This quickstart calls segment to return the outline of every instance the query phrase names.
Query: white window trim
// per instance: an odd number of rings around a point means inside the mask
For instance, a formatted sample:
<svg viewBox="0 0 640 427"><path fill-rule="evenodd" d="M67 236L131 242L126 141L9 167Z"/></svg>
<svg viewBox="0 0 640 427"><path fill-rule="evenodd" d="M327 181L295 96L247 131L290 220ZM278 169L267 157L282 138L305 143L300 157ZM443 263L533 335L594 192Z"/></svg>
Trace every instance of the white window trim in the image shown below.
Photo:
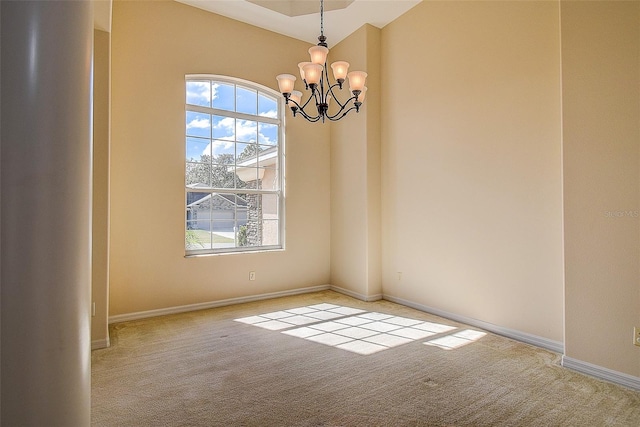
<svg viewBox="0 0 640 427"><path fill-rule="evenodd" d="M278 125L278 157L279 161L277 170L279 185L278 190L232 189L215 189L215 193L224 194L275 194L279 194L278 217L278 233L279 245L271 245L247 247L195 249L185 249L185 258L213 255L268 252L285 250L285 169L286 165L285 144L285 106L284 99L278 91L254 82L234 77L211 74L186 74L185 79L185 88L188 81L201 81L205 80L231 84L249 88L262 92L276 99L278 106L278 118L273 118L248 114L232 111L187 104L185 96L184 102L185 108L183 117L186 117L186 111L192 111L221 116L225 116L243 120L257 121ZM188 188L185 182L185 193L184 202L186 206L187 194L193 192L212 193L212 189ZM186 161L183 160L184 169L182 177L186 178ZM185 211L183 225L186 232L187 215ZM182 145L186 151L186 144ZM187 159L185 154L182 159Z"/></svg>

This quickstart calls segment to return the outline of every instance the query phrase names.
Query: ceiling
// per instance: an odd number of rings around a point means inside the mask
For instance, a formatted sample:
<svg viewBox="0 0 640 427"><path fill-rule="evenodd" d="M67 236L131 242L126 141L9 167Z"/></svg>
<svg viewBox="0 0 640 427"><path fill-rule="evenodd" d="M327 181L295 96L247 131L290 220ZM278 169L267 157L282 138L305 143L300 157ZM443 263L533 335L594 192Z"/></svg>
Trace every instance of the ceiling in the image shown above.
<svg viewBox="0 0 640 427"><path fill-rule="evenodd" d="M317 38L320 32L320 0L175 0L189 5L253 25L317 45ZM324 31L329 47L338 43L366 23L381 28L418 4L422 0L325 0Z"/></svg>
<svg viewBox="0 0 640 427"><path fill-rule="evenodd" d="M317 13L319 8L318 1L300 0L246 0L252 3L291 17L310 14ZM355 0L324 0L324 11L345 9Z"/></svg>

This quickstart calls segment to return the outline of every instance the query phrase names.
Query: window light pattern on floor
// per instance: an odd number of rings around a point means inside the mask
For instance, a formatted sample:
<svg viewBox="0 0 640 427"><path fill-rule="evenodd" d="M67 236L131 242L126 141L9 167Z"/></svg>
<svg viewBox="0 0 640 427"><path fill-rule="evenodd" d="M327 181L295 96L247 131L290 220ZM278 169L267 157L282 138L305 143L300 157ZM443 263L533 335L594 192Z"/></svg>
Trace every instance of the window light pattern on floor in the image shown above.
<svg viewBox="0 0 640 427"><path fill-rule="evenodd" d="M441 335L459 329L453 326L386 314L326 303L284 310L236 319L236 321L308 340L364 355L372 354L392 347L438 335L425 343L447 350L453 349L480 339L486 333L470 330L466 330L443 336Z"/></svg>

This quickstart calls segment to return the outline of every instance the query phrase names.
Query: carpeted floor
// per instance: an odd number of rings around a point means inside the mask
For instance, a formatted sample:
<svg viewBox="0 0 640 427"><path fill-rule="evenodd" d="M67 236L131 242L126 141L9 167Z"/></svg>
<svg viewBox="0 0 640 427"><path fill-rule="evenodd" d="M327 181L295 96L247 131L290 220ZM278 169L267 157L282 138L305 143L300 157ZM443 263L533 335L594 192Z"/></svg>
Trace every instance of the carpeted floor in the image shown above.
<svg viewBox="0 0 640 427"><path fill-rule="evenodd" d="M365 303L331 291L320 292L112 325L110 348L92 352L92 425L99 426L640 426L640 393L561 368L558 354L489 333L485 335L467 332L476 329L386 301Z"/></svg>

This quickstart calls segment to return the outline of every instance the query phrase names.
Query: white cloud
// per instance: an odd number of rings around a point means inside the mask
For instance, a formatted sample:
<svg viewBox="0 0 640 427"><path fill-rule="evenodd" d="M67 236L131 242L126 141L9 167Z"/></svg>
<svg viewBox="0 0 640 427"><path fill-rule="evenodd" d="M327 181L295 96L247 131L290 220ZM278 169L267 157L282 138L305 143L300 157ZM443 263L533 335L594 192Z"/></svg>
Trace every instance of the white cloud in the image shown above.
<svg viewBox="0 0 640 427"><path fill-rule="evenodd" d="M213 124L213 134L216 139L209 144L203 151L203 154L209 154L210 151L214 155L232 151L235 141L248 143L256 143L258 122L231 118L233 117L225 117ZM275 145L275 141L272 140L267 136L260 132L259 139L263 144ZM198 124L206 120L195 120L191 123Z"/></svg>
<svg viewBox="0 0 640 427"><path fill-rule="evenodd" d="M275 110L270 110L259 114L262 116L265 117L273 118L277 118L278 116L277 111Z"/></svg>
<svg viewBox="0 0 640 427"><path fill-rule="evenodd" d="M243 120L237 120L237 124L236 129L237 134L236 136L238 141L252 142L256 142L257 132L257 122L253 121Z"/></svg>
<svg viewBox="0 0 640 427"><path fill-rule="evenodd" d="M187 101L197 105L210 105L210 86L209 82L204 82L190 81L187 85Z"/></svg>
<svg viewBox="0 0 640 427"><path fill-rule="evenodd" d="M214 156L225 152L234 147L234 141L221 141L217 140L211 142L203 151L203 155L208 155L210 151L209 150L211 146L211 152L212 152Z"/></svg>
<svg viewBox="0 0 640 427"><path fill-rule="evenodd" d="M187 129L204 129L209 128L211 124L209 119L207 118L196 118L187 124Z"/></svg>
<svg viewBox="0 0 640 427"><path fill-rule="evenodd" d="M274 141L273 141L268 137L265 135L261 133L259 133L259 141L263 144L274 145Z"/></svg>
<svg viewBox="0 0 640 427"><path fill-rule="evenodd" d="M218 139L233 140L234 133L236 141L247 142L256 142L257 132L257 122L253 121L243 120L225 117L213 125L214 134Z"/></svg>
<svg viewBox="0 0 640 427"><path fill-rule="evenodd" d="M211 87L212 91L212 100L220 99L220 89L223 89L223 96L226 94L225 100L223 97L222 102L225 103L231 102L231 108L233 108L234 96L234 89L233 85L227 84L212 83Z"/></svg>
<svg viewBox="0 0 640 427"><path fill-rule="evenodd" d="M213 136L219 139L229 140L233 140L233 136L235 132L235 119L230 117L226 117L221 120L216 122L213 126Z"/></svg>

